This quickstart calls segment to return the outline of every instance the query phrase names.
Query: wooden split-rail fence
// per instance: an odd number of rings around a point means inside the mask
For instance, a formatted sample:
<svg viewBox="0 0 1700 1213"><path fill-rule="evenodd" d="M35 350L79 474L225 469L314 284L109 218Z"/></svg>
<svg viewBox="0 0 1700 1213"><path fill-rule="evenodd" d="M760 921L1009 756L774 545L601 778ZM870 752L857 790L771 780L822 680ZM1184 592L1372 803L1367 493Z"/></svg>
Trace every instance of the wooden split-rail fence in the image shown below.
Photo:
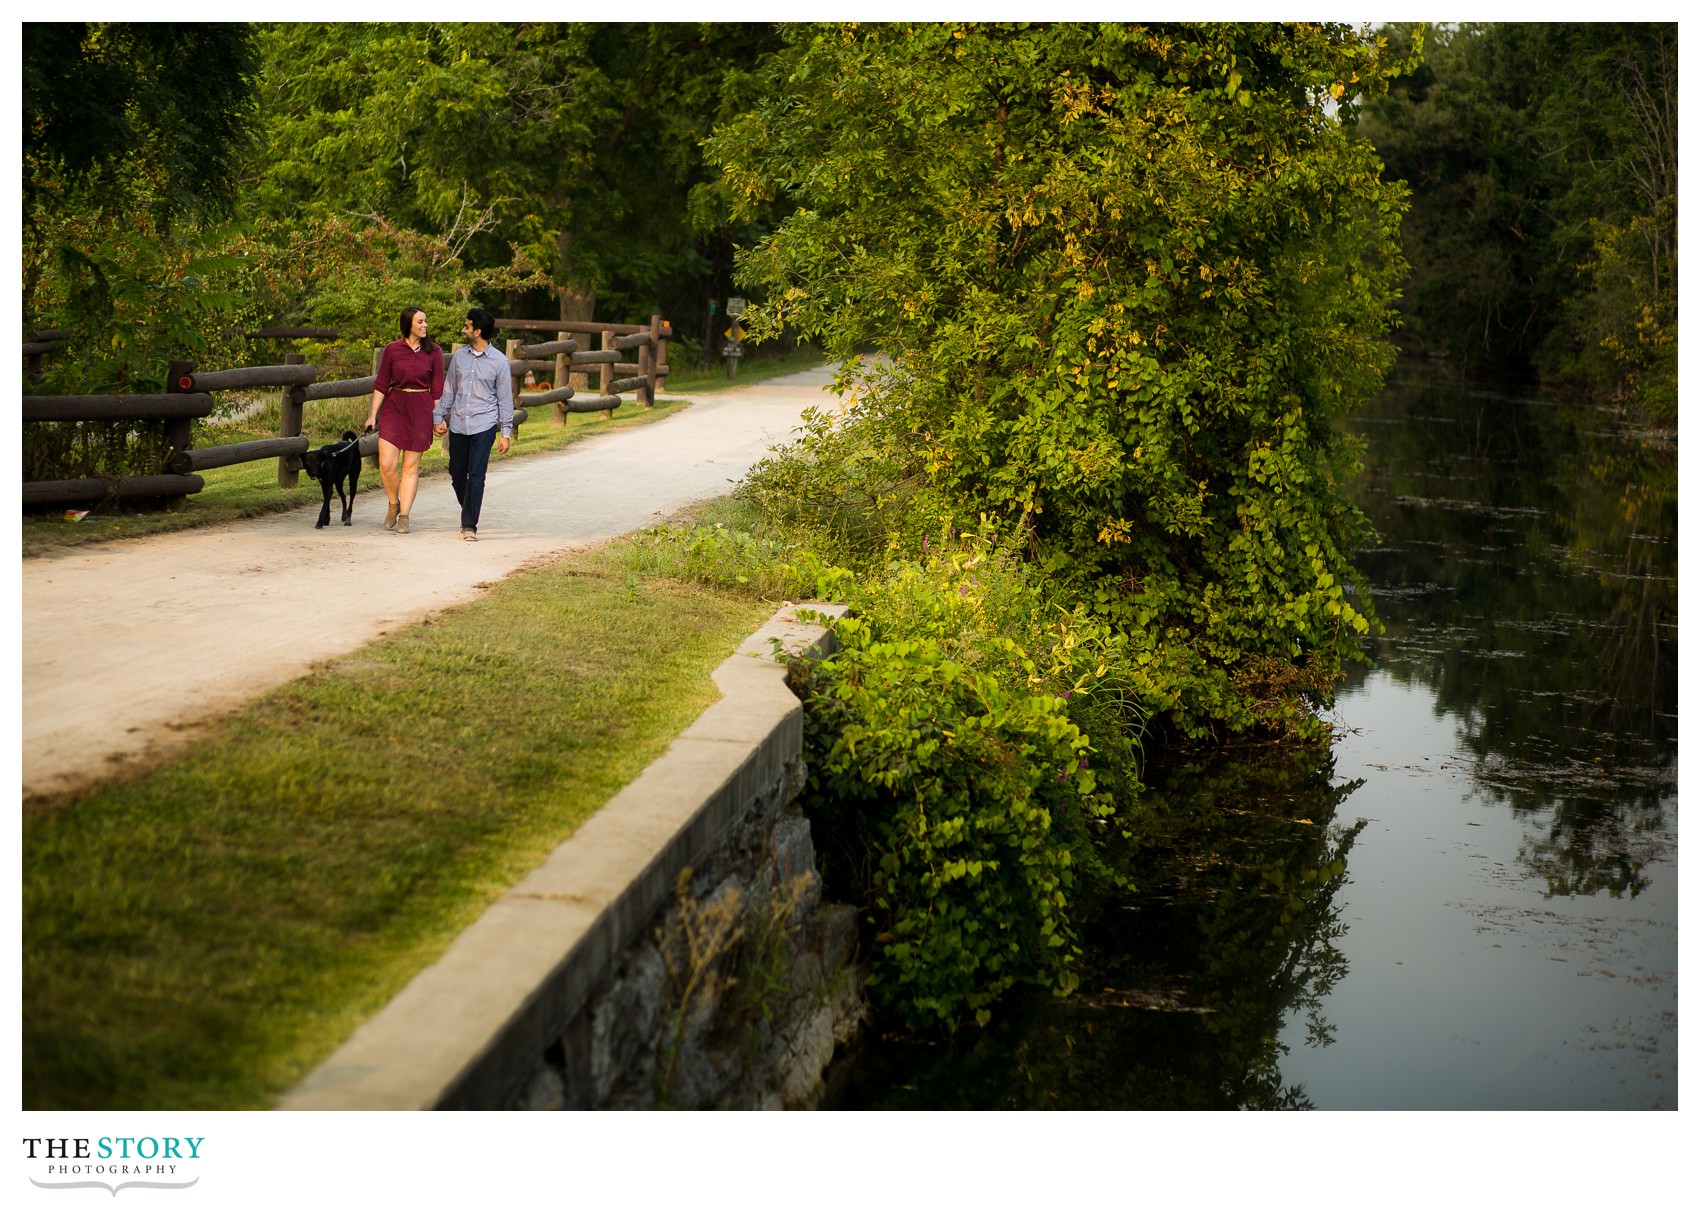
<svg viewBox="0 0 1700 1213"><path fill-rule="evenodd" d="M281 364L199 372L188 361L171 362L165 395L24 395L24 422L165 421L165 456L160 472L126 477L36 481L23 484L23 506L35 508L92 504L114 499L179 499L203 489L205 470L265 459L277 459L279 487L294 488L310 441L302 432L308 403L370 396L374 389L381 350L374 351L372 375L355 379L319 381L318 369L292 353ZM657 314L646 325L500 318L496 328L555 337L544 341L508 340L505 347L514 381L515 430L532 408L553 406L556 414L596 412L609 419L630 394L645 408L653 407L657 390L665 388L670 324ZM214 412L214 392L274 387L284 390L278 437L200 448L192 446L193 421ZM68 334L59 330L38 330L24 348L28 376L40 378L40 357L58 348ZM247 334L251 338L336 338L334 329L278 328ZM365 434L360 441L361 456L376 456L377 434ZM528 374L549 386L533 393L522 390ZM580 350L579 337L595 338L599 348ZM442 346L445 364L453 350Z"/></svg>

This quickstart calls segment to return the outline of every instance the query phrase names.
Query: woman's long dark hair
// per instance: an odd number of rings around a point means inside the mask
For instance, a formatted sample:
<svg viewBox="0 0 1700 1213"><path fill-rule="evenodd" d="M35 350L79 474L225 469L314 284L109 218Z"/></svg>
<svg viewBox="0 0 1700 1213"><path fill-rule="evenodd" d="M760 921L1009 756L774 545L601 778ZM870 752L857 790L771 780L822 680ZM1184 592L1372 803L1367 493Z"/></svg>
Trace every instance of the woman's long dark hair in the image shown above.
<svg viewBox="0 0 1700 1213"><path fill-rule="evenodd" d="M425 310L421 307L409 305L402 310L400 317L400 336L405 341L411 334L411 324L414 316ZM422 352L434 352L437 348L428 335L422 339L419 347Z"/></svg>

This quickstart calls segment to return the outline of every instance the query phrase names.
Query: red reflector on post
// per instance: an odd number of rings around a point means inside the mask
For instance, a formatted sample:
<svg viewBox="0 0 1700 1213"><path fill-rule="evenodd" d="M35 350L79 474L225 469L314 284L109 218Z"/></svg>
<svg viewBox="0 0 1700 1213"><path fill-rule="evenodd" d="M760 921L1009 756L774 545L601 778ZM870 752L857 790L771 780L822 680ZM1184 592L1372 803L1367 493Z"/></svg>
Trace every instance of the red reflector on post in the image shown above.
<svg viewBox="0 0 1700 1213"><path fill-rule="evenodd" d="M178 389L184 391L188 391L193 385L193 377L189 375L183 375L178 380Z"/></svg>

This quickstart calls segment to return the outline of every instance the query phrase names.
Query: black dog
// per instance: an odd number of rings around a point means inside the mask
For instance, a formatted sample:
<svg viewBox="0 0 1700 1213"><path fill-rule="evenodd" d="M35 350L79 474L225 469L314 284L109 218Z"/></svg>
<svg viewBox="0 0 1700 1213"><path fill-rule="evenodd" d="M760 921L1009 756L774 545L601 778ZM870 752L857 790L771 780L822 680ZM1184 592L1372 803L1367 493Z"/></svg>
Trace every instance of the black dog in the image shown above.
<svg viewBox="0 0 1700 1213"><path fill-rule="evenodd" d="M341 520L344 526L352 526L352 509L361 466L358 436L352 431L344 431L340 442L302 453L302 463L307 475L321 483L324 501L315 529L329 526L331 493L334 487L342 506ZM347 486L347 496L343 495L344 481Z"/></svg>

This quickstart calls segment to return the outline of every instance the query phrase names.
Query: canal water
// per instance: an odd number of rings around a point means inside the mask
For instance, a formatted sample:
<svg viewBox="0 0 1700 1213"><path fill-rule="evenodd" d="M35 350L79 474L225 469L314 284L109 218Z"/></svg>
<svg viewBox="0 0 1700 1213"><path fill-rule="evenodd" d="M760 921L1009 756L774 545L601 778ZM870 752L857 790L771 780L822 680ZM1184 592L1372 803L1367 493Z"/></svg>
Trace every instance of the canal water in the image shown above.
<svg viewBox="0 0 1700 1213"><path fill-rule="evenodd" d="M828 1105L841 1108L1408 1109L1672 1109L1677 1106L1676 459L1673 445L1627 428L1609 411L1532 395L1475 390L1402 367L1383 396L1353 421L1368 446L1356 496L1380 535L1357 560L1386 631L1372 642L1373 667L1350 676L1329 714L1336 738L1326 751L1250 750L1151 774L1153 811L1135 821L1116 858L1141 875L1136 897L1098 908L1087 936L1090 966L1078 997L1008 999L990 1028L943 1043L880 1034L833 1068Z"/></svg>

